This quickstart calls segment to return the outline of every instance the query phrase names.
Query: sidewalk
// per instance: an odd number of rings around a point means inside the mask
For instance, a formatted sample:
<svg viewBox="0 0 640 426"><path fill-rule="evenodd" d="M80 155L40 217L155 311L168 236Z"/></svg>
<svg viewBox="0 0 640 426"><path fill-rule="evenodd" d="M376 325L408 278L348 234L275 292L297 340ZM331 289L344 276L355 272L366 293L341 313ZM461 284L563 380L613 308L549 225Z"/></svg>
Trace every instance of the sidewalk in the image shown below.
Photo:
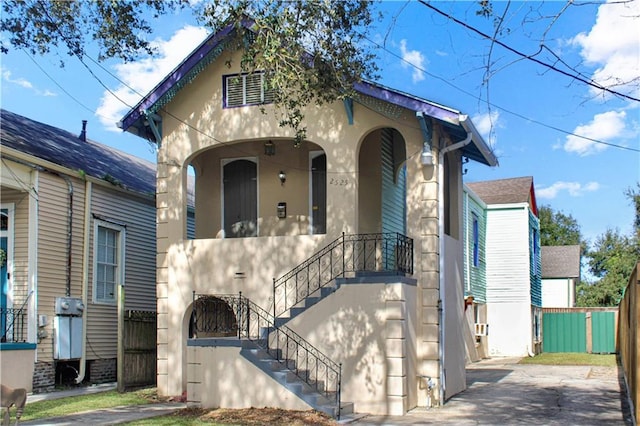
<svg viewBox="0 0 640 426"><path fill-rule="evenodd" d="M20 422L21 425L54 425L58 426L83 424L90 425L113 425L166 415L186 407L186 404L177 402L165 402L161 403L153 403L140 405L110 408L88 411L67 416L56 417ZM53 400L63 398L90 394L107 391L117 388L115 383L104 384L77 388L55 392L29 395L27 398L27 404L34 402L46 400Z"/></svg>

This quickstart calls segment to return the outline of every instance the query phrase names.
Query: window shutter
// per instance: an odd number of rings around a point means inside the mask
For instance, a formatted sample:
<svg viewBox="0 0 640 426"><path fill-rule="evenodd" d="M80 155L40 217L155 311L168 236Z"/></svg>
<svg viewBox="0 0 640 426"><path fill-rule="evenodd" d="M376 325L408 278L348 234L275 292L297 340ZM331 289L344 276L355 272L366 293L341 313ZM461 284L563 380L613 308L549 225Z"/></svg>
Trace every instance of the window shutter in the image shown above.
<svg viewBox="0 0 640 426"><path fill-rule="evenodd" d="M240 106L244 104L243 93L243 80L244 80L242 76L230 76L226 78L226 106L231 107Z"/></svg>

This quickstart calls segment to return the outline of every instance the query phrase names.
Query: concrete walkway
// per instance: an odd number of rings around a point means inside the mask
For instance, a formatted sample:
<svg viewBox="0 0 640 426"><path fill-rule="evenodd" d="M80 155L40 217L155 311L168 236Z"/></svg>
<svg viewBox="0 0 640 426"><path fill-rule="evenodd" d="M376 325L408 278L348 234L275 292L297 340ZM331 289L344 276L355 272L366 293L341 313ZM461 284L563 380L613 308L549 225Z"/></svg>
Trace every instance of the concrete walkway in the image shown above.
<svg viewBox="0 0 640 426"><path fill-rule="evenodd" d="M448 425L582 425L633 425L626 395L621 385L618 369L613 367L517 365L518 358L495 358L475 363L467 368L467 390L453 397L442 407L429 409L417 408L405 416L367 416L352 423L359 425L425 425L429 424Z"/></svg>
<svg viewBox="0 0 640 426"><path fill-rule="evenodd" d="M31 425L38 425L42 426L49 425L61 426L74 425L112 425L125 423L170 414L178 410L186 407L186 404L175 402L167 402L165 403L155 403L122 407L118 407L96 410L65 416L21 422L19 424L24 426ZM117 388L115 383L97 385L47 393L29 395L27 399L27 404L34 402L46 400L51 400L108 391Z"/></svg>
<svg viewBox="0 0 640 426"><path fill-rule="evenodd" d="M475 363L467 368L467 390L453 397L442 407L429 409L421 408L413 410L405 416L375 416L357 415L347 416L340 422L358 425L426 425L430 424L447 425L543 425L566 426L612 425L629 426L633 425L626 395L622 389L618 369L613 367L517 365L518 358L495 358ZM182 403L169 402L98 410L57 418L52 418L20 423L24 425L114 425L169 414L187 405ZM45 399L53 399L114 389L116 384L107 384L44 394L30 395L27 403Z"/></svg>

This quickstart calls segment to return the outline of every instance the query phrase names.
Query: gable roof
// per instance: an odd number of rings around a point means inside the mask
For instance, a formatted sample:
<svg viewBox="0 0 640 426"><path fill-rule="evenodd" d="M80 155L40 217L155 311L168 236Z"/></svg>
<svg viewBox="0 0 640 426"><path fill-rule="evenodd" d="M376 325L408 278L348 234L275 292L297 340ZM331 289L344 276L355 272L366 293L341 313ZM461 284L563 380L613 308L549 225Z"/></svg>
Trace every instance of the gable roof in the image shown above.
<svg viewBox="0 0 640 426"><path fill-rule="evenodd" d="M542 278L580 278L580 253L581 249L580 245L569 245L565 246L541 246Z"/></svg>
<svg viewBox="0 0 640 426"><path fill-rule="evenodd" d="M156 184L156 168L155 164L107 146L88 139L84 141L76 135L64 130L39 122L0 108L0 138L2 146L11 148L15 150L67 168L73 170L83 171L86 175L103 180L107 175L121 184L124 189L148 195L154 195Z"/></svg>
<svg viewBox="0 0 640 426"><path fill-rule="evenodd" d="M231 23L219 31L211 34L198 46L171 72L137 104L126 114L118 124L120 128L140 136L149 134L147 116L156 114L186 85L190 82L226 49L234 28ZM371 82L363 82L355 84L354 88L358 93L427 115L443 123L453 135L461 140L466 138L467 134L471 134L472 138L470 143L461 148L463 155L475 161L491 166L495 166L499 163L492 151L466 115L451 108ZM250 19L245 19L240 24L250 30L254 22Z"/></svg>
<svg viewBox="0 0 640 426"><path fill-rule="evenodd" d="M487 205L498 204L507 204L530 203L532 210L537 217L537 209L533 184L533 177L529 176L527 177L521 177L479 182L467 183L468 187L480 197Z"/></svg>

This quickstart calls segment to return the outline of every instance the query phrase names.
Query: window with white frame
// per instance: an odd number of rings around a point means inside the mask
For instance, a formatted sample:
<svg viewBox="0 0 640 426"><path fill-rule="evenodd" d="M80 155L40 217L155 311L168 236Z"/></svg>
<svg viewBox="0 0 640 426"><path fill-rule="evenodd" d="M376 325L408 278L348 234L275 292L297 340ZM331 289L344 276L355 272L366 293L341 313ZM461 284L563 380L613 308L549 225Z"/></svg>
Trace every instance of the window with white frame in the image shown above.
<svg viewBox="0 0 640 426"><path fill-rule="evenodd" d="M125 227L104 221L96 220L94 231L94 284L93 299L95 303L101 303L114 304L116 300L118 285L124 284L124 247Z"/></svg>
<svg viewBox="0 0 640 426"><path fill-rule="evenodd" d="M266 90L264 82L264 74L256 72L251 74L242 74L228 75L224 76L224 85L225 99L224 106L227 108L251 105L257 105L273 102L273 91Z"/></svg>

